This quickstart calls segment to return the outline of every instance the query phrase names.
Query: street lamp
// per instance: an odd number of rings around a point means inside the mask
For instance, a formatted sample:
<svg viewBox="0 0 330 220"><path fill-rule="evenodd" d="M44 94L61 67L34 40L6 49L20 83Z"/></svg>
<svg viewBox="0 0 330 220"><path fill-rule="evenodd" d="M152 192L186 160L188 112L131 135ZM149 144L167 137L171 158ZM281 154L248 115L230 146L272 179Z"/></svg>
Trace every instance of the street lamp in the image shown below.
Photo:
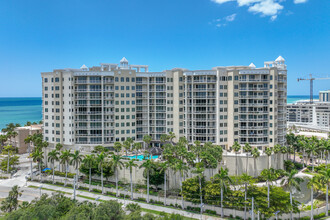
<svg viewBox="0 0 330 220"><path fill-rule="evenodd" d="M40 198L41 196L41 190L43 185L40 185L39 189L40 191Z"/></svg>

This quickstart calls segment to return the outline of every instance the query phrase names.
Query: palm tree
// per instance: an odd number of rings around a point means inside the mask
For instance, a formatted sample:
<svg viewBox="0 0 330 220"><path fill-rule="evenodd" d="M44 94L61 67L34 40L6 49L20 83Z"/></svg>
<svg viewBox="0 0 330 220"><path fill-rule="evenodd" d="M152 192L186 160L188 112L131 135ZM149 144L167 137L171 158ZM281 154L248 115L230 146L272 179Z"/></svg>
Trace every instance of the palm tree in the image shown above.
<svg viewBox="0 0 330 220"><path fill-rule="evenodd" d="M224 217L223 202L223 195L224 191L227 187L228 185L233 183L233 181L232 180L228 174L228 168L224 169L221 167L219 171L219 173L214 176L214 180L219 181L220 188L221 192L220 191L221 197L221 215L222 219Z"/></svg>
<svg viewBox="0 0 330 220"><path fill-rule="evenodd" d="M182 183L183 182L182 180L182 176L183 178L186 174L188 169L188 166L181 160L177 160L175 164L175 170L179 171L180 182L181 194L182 205L182 209L184 209L183 190Z"/></svg>
<svg viewBox="0 0 330 220"><path fill-rule="evenodd" d="M79 169L80 163L81 163L83 159L83 155L80 154L79 150L75 150L75 151L72 155L71 153L71 158L72 158L70 162L70 165L73 165L75 167L76 171L77 184L77 188L79 187L78 185L79 173Z"/></svg>
<svg viewBox="0 0 330 220"><path fill-rule="evenodd" d="M312 164L312 172L314 172L314 158L317 153L318 149L316 142L312 141L311 140L308 144L307 142L307 151L310 156L311 154ZM314 137L313 135L312 139Z"/></svg>
<svg viewBox="0 0 330 220"><path fill-rule="evenodd" d="M152 171L153 173L153 169L154 165L152 161L153 160L148 159L146 160L141 164L139 168L144 168L144 171L146 175L147 179L147 203L149 203L149 176Z"/></svg>
<svg viewBox="0 0 330 220"><path fill-rule="evenodd" d="M265 153L268 157L268 169L270 169L270 157L272 153L272 148L268 147L270 148L267 147L265 150Z"/></svg>
<svg viewBox="0 0 330 220"><path fill-rule="evenodd" d="M149 149L149 144L151 143L152 139L153 138L149 135L145 135L144 137L143 135L143 141L145 144L144 148L146 149L144 150Z"/></svg>
<svg viewBox="0 0 330 220"><path fill-rule="evenodd" d="M133 184L132 175L133 167L137 167L138 166L135 162L135 159L133 159L129 160L129 161L125 163L125 167L129 169L130 173L130 177L131 193L131 200L133 200Z"/></svg>
<svg viewBox="0 0 330 220"><path fill-rule="evenodd" d="M53 179L53 185L55 181L54 180L55 163L56 160L57 162L59 159L58 154L60 153L56 150L54 150L48 153L48 162L51 162L52 163Z"/></svg>
<svg viewBox="0 0 330 220"><path fill-rule="evenodd" d="M139 142L135 142L133 145L135 150L136 158L137 160L138 152L138 151L142 149L142 144Z"/></svg>
<svg viewBox="0 0 330 220"><path fill-rule="evenodd" d="M246 174L248 174L248 158L250 152L251 154L252 148L249 144L250 143L246 143L243 147L243 149L246 153Z"/></svg>
<svg viewBox="0 0 330 220"><path fill-rule="evenodd" d="M2 152L2 149L5 143L8 139L7 135L0 135L1 150Z"/></svg>
<svg viewBox="0 0 330 220"><path fill-rule="evenodd" d="M63 147L63 145L59 143L57 143L55 147L55 148L58 152L59 153L60 153ZM61 166L59 164L58 170L60 171Z"/></svg>
<svg viewBox="0 0 330 220"><path fill-rule="evenodd" d="M272 168L268 169L265 169L261 172L261 176L266 180L267 186L267 197L268 209L270 206L270 185L273 181L277 179L278 175L276 170Z"/></svg>
<svg viewBox="0 0 330 220"><path fill-rule="evenodd" d="M10 155L13 153L14 149L12 146L13 145L8 145L4 147L4 151L7 152L7 174L9 174L10 170Z"/></svg>
<svg viewBox="0 0 330 220"><path fill-rule="evenodd" d="M123 146L125 150L126 156L128 156L128 150L130 150L131 144L129 141L130 140L126 140L123 142Z"/></svg>
<svg viewBox="0 0 330 220"><path fill-rule="evenodd" d="M17 209L19 203L18 198L18 197L22 196L22 191L20 191L20 187L19 187L16 185L14 185L9 193L8 197L4 199L1 203L1 210L4 212L8 212L8 213L12 212L12 211Z"/></svg>
<svg viewBox="0 0 330 220"><path fill-rule="evenodd" d="M118 155L113 155L115 154L111 155L111 165L112 169L115 173L116 183L116 196L117 198L119 194L118 193L118 169L122 169L123 165L123 162L121 161L122 157Z"/></svg>
<svg viewBox="0 0 330 220"><path fill-rule="evenodd" d="M35 149L35 150L32 154L33 161L38 163L40 178L40 182L42 182L41 169L41 164L43 157L43 152L38 149Z"/></svg>
<svg viewBox="0 0 330 220"><path fill-rule="evenodd" d="M119 155L119 151L120 152L122 148L122 144L119 142L115 142L114 144L114 148L117 154L118 155Z"/></svg>
<svg viewBox="0 0 330 220"><path fill-rule="evenodd" d="M321 185L324 186L325 184L326 188L326 216L328 216L328 190L330 182L330 168L328 168L324 170L323 169L318 172L317 178Z"/></svg>
<svg viewBox="0 0 330 220"><path fill-rule="evenodd" d="M311 190L311 218L309 219L313 220L314 219L313 212L313 207L314 209L313 204L314 200L313 196L314 192L314 189L319 189L320 187L320 183L318 179L318 176L313 176L309 181L307 185Z"/></svg>
<svg viewBox="0 0 330 220"><path fill-rule="evenodd" d="M254 159L254 164L255 176L257 176L257 169L256 160L260 155L260 153L258 149L256 148L254 148L251 153Z"/></svg>
<svg viewBox="0 0 330 220"><path fill-rule="evenodd" d="M169 162L167 161L164 162L160 164L161 170L159 171L164 173L164 204L166 207L166 203L167 189L167 175L166 173L169 167Z"/></svg>
<svg viewBox="0 0 330 220"><path fill-rule="evenodd" d="M290 197L290 201L291 207L290 214L291 220L293 219L292 214L293 203L292 202L292 189L294 188L300 191L300 183L304 180L301 178L296 176L296 174L299 172L296 170L291 170L291 172L284 172L284 174L286 178L284 179L282 179L281 184L283 185L287 185L289 187Z"/></svg>
<svg viewBox="0 0 330 220"><path fill-rule="evenodd" d="M239 145L237 141L235 141L233 146L232 147L235 153L236 159L235 165L236 163L235 167L236 165L236 176L238 176L238 166L237 162L238 163L237 159L238 153L241 149L241 145Z"/></svg>
<svg viewBox="0 0 330 220"><path fill-rule="evenodd" d="M65 182L64 186L68 185L67 184L67 179L68 165L70 161L71 156L72 154L71 155L71 150L64 150L66 151L61 151L60 159L60 163L65 165Z"/></svg>
<svg viewBox="0 0 330 220"><path fill-rule="evenodd" d="M202 216L202 211L203 199L202 184L202 180L204 177L204 169L205 171L204 164L202 162L198 162L195 167L195 170L191 171L196 174L197 174L199 181L200 198L200 206L201 214Z"/></svg>
<svg viewBox="0 0 330 220"><path fill-rule="evenodd" d="M91 179L92 175L91 171L96 160L95 155L93 154L88 154L90 155L86 155L83 160L84 161L82 161L85 166L89 169L89 191L91 191Z"/></svg>
<svg viewBox="0 0 330 220"><path fill-rule="evenodd" d="M172 144L174 144L173 139L177 138L176 137L175 133L171 132L169 132L168 137L168 138Z"/></svg>
<svg viewBox="0 0 330 220"><path fill-rule="evenodd" d="M276 155L275 159L276 157L276 163L275 161L276 167L277 170L278 168L278 163L279 165L278 160L278 154L281 150L281 146L278 144L276 144L273 149L275 155Z"/></svg>
<svg viewBox="0 0 330 220"><path fill-rule="evenodd" d="M33 143L31 143L33 139L33 136L29 135L24 139L25 144L28 144L28 150L29 156L30 158L31 150L31 144ZM32 180L33 177L33 171L32 160L30 160L30 170L31 168L30 175Z"/></svg>
<svg viewBox="0 0 330 220"><path fill-rule="evenodd" d="M242 183L245 185L245 195L244 199L245 197L244 212L244 219L246 219L246 210L247 206L246 208L247 196L247 188L248 184L252 183L253 179L252 176L243 173L241 176Z"/></svg>
<svg viewBox="0 0 330 220"><path fill-rule="evenodd" d="M105 158L108 156L103 152L102 152L99 154L98 155L96 159L98 164L98 168L101 172L101 182L102 190L102 194L104 193L103 180L103 165L105 161Z"/></svg>

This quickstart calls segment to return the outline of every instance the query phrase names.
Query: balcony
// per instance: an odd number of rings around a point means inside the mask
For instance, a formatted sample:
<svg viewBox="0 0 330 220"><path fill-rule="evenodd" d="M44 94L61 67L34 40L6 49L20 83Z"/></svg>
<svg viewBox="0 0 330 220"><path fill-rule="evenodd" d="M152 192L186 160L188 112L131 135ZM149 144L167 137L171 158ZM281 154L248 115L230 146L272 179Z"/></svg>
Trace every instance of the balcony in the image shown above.
<svg viewBox="0 0 330 220"><path fill-rule="evenodd" d="M268 121L268 118L258 118L250 119L248 118L244 119L240 118L239 121L246 122L256 122L260 121L261 122Z"/></svg>
<svg viewBox="0 0 330 220"><path fill-rule="evenodd" d="M252 87L254 88L248 87L241 87L240 86L239 91L268 91L268 88L262 88L258 87L260 88L256 87L258 88Z"/></svg>

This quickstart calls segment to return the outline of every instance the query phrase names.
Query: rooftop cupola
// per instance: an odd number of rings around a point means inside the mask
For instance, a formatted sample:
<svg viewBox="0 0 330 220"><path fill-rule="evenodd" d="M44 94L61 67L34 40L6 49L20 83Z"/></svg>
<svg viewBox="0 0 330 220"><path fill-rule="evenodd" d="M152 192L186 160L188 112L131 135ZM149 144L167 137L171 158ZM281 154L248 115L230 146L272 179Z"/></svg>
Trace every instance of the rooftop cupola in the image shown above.
<svg viewBox="0 0 330 220"><path fill-rule="evenodd" d="M280 56L274 61L280 64L284 64L285 60L282 56Z"/></svg>
<svg viewBox="0 0 330 220"><path fill-rule="evenodd" d="M124 57L120 60L120 64L121 68L128 68L128 60Z"/></svg>
<svg viewBox="0 0 330 220"><path fill-rule="evenodd" d="M88 71L88 67L84 64L79 68L84 71Z"/></svg>
<svg viewBox="0 0 330 220"><path fill-rule="evenodd" d="M255 63L252 63L248 66L253 69L257 67L253 64Z"/></svg>

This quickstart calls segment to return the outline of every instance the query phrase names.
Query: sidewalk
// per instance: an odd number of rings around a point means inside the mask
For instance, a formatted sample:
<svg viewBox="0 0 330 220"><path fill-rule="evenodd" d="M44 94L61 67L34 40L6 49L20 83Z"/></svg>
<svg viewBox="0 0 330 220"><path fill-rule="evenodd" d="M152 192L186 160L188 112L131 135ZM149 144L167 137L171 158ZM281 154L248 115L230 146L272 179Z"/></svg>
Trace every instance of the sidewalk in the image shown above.
<svg viewBox="0 0 330 220"><path fill-rule="evenodd" d="M197 214L188 212L181 210L164 207L160 206L143 203L132 201L128 199L124 200L124 199L117 198L103 195L96 194L84 191L78 190L76 190L76 195L79 195L94 198L94 199L98 198L102 200L115 200L125 205L129 203L134 203L139 204L142 208L159 211L162 212L179 214L186 217L197 219L201 219L201 218L200 214ZM41 184L44 188L46 188L73 194L73 189L69 188L59 187L61 186L55 186L47 184L42 184L35 182L28 182L28 186L32 185L33 186L40 187ZM209 216L203 215L203 220L222 220L222 218L218 217ZM80 199L85 200L94 201L92 200L86 199L81 197L76 197Z"/></svg>

